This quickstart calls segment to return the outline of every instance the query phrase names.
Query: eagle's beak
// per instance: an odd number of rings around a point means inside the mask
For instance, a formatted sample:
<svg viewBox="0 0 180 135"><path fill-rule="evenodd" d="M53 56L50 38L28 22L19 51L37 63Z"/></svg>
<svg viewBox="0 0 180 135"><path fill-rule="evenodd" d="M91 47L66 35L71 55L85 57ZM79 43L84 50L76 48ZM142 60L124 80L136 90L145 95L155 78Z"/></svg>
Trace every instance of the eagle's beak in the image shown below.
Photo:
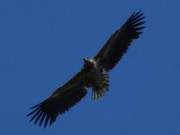
<svg viewBox="0 0 180 135"><path fill-rule="evenodd" d="M83 58L83 60L85 63L88 59L87 58Z"/></svg>

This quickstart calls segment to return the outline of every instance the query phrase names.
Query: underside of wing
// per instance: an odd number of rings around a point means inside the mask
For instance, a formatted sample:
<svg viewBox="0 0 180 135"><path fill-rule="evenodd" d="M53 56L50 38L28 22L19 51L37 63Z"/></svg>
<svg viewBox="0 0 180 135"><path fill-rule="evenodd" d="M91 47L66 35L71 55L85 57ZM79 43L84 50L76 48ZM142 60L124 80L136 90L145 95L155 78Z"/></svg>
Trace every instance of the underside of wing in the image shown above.
<svg viewBox="0 0 180 135"><path fill-rule="evenodd" d="M113 34L106 43L103 47L97 54L94 58L97 62L98 61L101 66L107 71L111 70L121 58L126 51L127 51L128 47L133 40L138 38L141 33L143 33L140 31L144 28L143 24L145 23L144 18L145 18L143 13L140 11L136 12L134 12L124 24L123 26L114 33Z"/></svg>
<svg viewBox="0 0 180 135"><path fill-rule="evenodd" d="M47 125L51 125L56 119L58 115L63 113L78 102L85 96L87 92L86 89L81 82L81 72L79 72L76 76L67 83L61 87L56 90L51 96L44 101L39 104L32 107L32 112L31 112L26 116L30 117L30 121L34 121L34 124L39 124L39 126L44 125L45 128Z"/></svg>

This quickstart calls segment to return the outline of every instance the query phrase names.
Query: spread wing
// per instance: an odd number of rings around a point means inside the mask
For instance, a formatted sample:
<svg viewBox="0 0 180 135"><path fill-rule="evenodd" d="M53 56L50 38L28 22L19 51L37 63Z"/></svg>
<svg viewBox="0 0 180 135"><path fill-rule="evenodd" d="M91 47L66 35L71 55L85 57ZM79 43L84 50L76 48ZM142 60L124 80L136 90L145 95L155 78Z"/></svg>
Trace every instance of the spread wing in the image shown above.
<svg viewBox="0 0 180 135"><path fill-rule="evenodd" d="M126 51L127 51L128 47L133 40L138 38L141 33L143 33L140 31L144 28L143 24L145 23L144 18L145 18L143 13L140 11L136 12L134 12L124 24L123 26L113 33L113 34L106 43L100 51L95 55L94 59L107 71L111 70L121 58Z"/></svg>
<svg viewBox="0 0 180 135"><path fill-rule="evenodd" d="M38 123L40 127L43 124L45 128L48 124L50 125L55 121L58 115L63 113L78 102L85 96L87 92L82 82L82 75L84 71L83 70L80 72L76 74L71 80L61 87L56 90L53 94L44 101L39 104L32 107L32 112L31 112L26 116L31 117L30 120L30 121L34 121L34 125Z"/></svg>

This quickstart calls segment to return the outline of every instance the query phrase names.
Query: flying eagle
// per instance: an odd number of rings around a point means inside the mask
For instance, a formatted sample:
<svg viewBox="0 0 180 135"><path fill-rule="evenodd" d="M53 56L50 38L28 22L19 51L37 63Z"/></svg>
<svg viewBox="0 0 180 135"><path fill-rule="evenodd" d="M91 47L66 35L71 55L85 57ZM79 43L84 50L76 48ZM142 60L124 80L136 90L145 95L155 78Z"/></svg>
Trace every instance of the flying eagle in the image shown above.
<svg viewBox="0 0 180 135"><path fill-rule="evenodd" d="M124 24L119 29L115 31L105 44L95 56L91 58L83 58L84 63L80 71L72 78L68 82L56 89L54 93L47 98L47 99L31 108L33 110L26 116L30 117L30 121L34 121L34 124L38 124L39 126L43 125L45 127L55 122L58 115L63 113L82 99L87 93L87 88L92 88L92 97L94 100L98 99L104 95L108 90L109 84L109 78L108 73L118 62L122 57L127 50L129 46L134 39L137 39L142 32L141 30L144 28L143 24L145 23L144 18L144 14L140 11L134 12L132 14Z"/></svg>

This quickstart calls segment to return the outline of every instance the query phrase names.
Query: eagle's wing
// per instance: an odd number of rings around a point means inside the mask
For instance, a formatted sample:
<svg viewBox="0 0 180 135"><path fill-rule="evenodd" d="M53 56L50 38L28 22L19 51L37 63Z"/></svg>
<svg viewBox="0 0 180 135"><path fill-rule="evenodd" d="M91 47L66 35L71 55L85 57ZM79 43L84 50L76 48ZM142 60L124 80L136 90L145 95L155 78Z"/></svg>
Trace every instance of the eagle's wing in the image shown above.
<svg viewBox="0 0 180 135"><path fill-rule="evenodd" d="M100 51L95 55L94 59L107 71L111 70L121 58L126 51L127 51L128 47L133 40L138 38L141 33L142 33L141 31L144 27L145 26L141 26L145 23L144 18L145 18L143 13L140 11L136 12L134 12L124 24L123 26L113 33L113 34L106 43Z"/></svg>
<svg viewBox="0 0 180 135"><path fill-rule="evenodd" d="M27 116L31 117L30 120L30 121L34 121L34 124L38 123L40 127L43 124L45 128L48 124L50 125L55 121L58 115L63 113L78 102L85 96L87 92L85 87L82 81L83 81L82 76L83 72L85 72L86 71L82 70L80 72L76 74L73 78L61 87L60 87L49 97L44 101L39 104L32 107L32 112L30 112Z"/></svg>

